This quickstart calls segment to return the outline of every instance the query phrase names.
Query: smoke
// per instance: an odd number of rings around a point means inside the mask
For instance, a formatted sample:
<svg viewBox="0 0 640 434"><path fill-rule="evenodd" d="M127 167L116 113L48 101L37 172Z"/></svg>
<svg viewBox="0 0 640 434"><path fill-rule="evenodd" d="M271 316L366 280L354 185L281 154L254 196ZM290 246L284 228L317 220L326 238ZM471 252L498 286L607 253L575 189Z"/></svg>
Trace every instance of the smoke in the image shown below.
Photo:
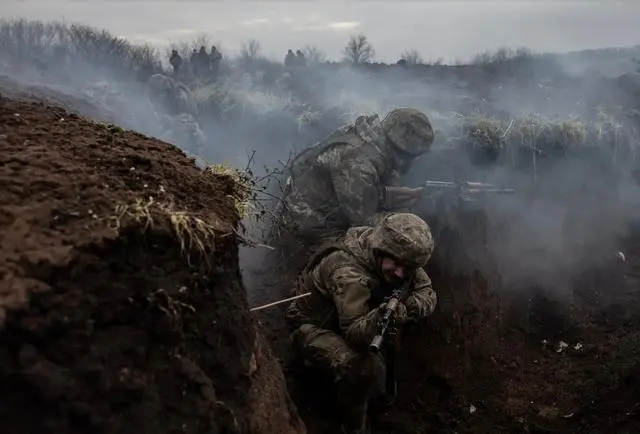
<svg viewBox="0 0 640 434"><path fill-rule="evenodd" d="M488 182L500 187L516 188L516 195L489 197L480 203L488 217L487 250L494 257L506 287L515 289L542 286L566 294L575 278L594 268L620 260L616 254L632 222L640 216L640 188L632 175L640 137L637 122L625 117L631 111L614 81L588 75L580 77L575 74L584 65L571 65L569 58L560 63L547 56L538 59L528 54L513 64L481 66L467 69L467 77L452 68L449 74L426 73L421 76L401 68L388 67L384 72L372 72L375 67L355 69L334 67L315 71L311 77L315 88L320 90L315 100L327 108L342 109L339 113L343 120L350 121L362 113L384 113L396 107L415 107L429 114L437 133L433 151L416 161L406 179L407 184L417 185L426 180L464 180ZM477 119L494 122L505 135L502 154L495 162L482 164L474 161L466 145L473 141L463 125Z"/></svg>
<svg viewBox="0 0 640 434"><path fill-rule="evenodd" d="M631 174L639 137L636 123L630 121L625 110L612 111L616 106L629 107L615 81L578 74L586 69L584 57L574 66L571 58L539 57L521 51L513 59L484 59L482 64L451 67L444 66L403 68L399 66L319 64L285 73L281 65L261 59L250 67L225 59L225 74L219 81L203 82L191 91L200 108L197 121L206 139L198 154L203 160L243 167L249 164L256 175L263 176L336 128L362 114L384 113L396 107L414 107L428 114L437 133L432 152L417 160L405 180L415 186L426 180L465 180L482 181L517 189L516 195L491 197L481 203L490 220L487 246L508 285L514 287L533 284L562 288L577 274L615 255L619 239L638 215L640 192ZM116 114L118 123L153 137L167 138L166 118L171 110L151 101L145 78L161 70L152 51L116 43L110 35L86 28L24 22L16 24L1 23L0 71L24 83L46 83L70 95L81 97ZM470 150L477 140L469 126L480 119L497 127L501 155L479 163ZM271 252L268 248L251 248L241 250L241 266L247 271L245 282L252 297L261 285L256 270ZM247 238L260 240L264 228L249 219ZM178 134L172 141L189 152L196 152L188 136ZM527 142L524 132L535 130L537 137ZM56 35L55 43L47 42L47 35Z"/></svg>

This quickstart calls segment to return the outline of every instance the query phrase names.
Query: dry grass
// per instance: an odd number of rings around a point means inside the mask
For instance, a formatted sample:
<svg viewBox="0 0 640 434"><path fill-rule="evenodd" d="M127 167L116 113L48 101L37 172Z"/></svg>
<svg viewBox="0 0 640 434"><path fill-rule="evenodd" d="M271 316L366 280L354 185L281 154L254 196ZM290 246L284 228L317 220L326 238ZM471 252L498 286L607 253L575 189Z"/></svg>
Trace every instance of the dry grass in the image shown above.
<svg viewBox="0 0 640 434"><path fill-rule="evenodd" d="M455 141L469 152L480 153L495 157L503 153L523 152L535 155L568 155L585 149L606 146L614 150L614 154L622 147L630 148L632 141L629 135L629 128L620 118L604 111L599 111L597 121L589 123L577 118L562 118L550 119L535 114L522 118L504 120L483 116L461 117L462 124L461 131Z"/></svg>
<svg viewBox="0 0 640 434"><path fill-rule="evenodd" d="M504 149L506 142L506 134L509 132L503 127L499 121L490 117L476 116L469 119L465 119L463 126L463 134L468 139L464 142L468 151L472 153L479 153L484 154L492 158L496 158Z"/></svg>
<svg viewBox="0 0 640 434"><path fill-rule="evenodd" d="M506 141L509 147L523 147L544 154L550 154L559 153L565 154L580 147L586 146L590 143L587 141L588 133L586 125L581 121L574 119L569 119L565 120L561 119L550 120L536 116L532 116L524 119L519 119L515 121L512 128L506 134Z"/></svg>
<svg viewBox="0 0 640 434"><path fill-rule="evenodd" d="M214 164L207 164L203 172L223 176L228 176L234 181L235 187L230 197L233 201L235 209L240 218L243 219L252 214L256 207L255 203L251 200L256 187L255 182L250 172L246 170L242 170L223 163L218 163Z"/></svg>
<svg viewBox="0 0 640 434"><path fill-rule="evenodd" d="M609 147L613 154L614 162L617 162L620 153L624 151L631 151L630 157L635 160L636 154L636 146L632 145L631 135L623 122L620 118L622 109L618 108L610 111L602 107L596 107L596 120L593 126L594 128L593 135L598 142Z"/></svg>
<svg viewBox="0 0 640 434"><path fill-rule="evenodd" d="M238 115L261 121L271 115L285 113L290 115L298 130L302 131L305 127L318 121L322 115L321 111L315 109L308 104L303 103L294 98L291 93L277 87L266 89L255 84L253 78L247 74L237 74L222 78L217 82L198 87L193 90L194 100L200 109L213 111L222 114Z"/></svg>
<svg viewBox="0 0 640 434"><path fill-rule="evenodd" d="M225 223L214 215L205 218L186 211L177 210L173 204L168 202L162 203L151 197L145 200L140 199L131 204L120 204L116 206L114 213L109 219L109 225L115 231L120 232L124 228L129 228L134 225L140 228L144 234L155 230L164 230L168 228L176 240L190 267L194 266L194 254L205 261L207 265L211 265L209 261L216 250L215 244L216 238L231 235L233 231L229 224Z"/></svg>

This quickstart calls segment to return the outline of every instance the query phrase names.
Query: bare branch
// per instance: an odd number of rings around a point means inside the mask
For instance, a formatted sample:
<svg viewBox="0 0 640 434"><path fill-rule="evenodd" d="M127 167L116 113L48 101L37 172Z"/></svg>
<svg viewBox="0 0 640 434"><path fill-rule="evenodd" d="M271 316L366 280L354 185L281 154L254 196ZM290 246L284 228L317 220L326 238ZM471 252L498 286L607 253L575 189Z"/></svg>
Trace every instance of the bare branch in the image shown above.
<svg viewBox="0 0 640 434"><path fill-rule="evenodd" d="M413 65L424 64L423 60L421 56L417 50L409 50L402 53L400 59L404 61L404 64L409 65Z"/></svg>
<svg viewBox="0 0 640 434"><path fill-rule="evenodd" d="M349 41L343 51L344 59L352 63L357 64L368 63L372 61L375 55L375 51L373 47L363 34L359 34L350 37Z"/></svg>
<svg viewBox="0 0 640 434"><path fill-rule="evenodd" d="M308 63L313 64L322 63L326 61L326 54L318 48L314 46L306 45L302 50Z"/></svg>

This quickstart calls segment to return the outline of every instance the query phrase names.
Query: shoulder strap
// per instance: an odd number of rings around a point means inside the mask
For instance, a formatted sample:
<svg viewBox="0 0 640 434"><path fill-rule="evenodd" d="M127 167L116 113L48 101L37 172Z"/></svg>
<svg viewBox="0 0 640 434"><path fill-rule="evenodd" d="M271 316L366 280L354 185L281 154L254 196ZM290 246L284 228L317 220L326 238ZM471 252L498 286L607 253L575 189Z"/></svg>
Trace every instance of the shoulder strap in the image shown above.
<svg viewBox="0 0 640 434"><path fill-rule="evenodd" d="M334 243L325 246L319 250L319 251L312 255L308 262L302 270L302 274L305 276L317 265L321 262L320 261L332 253L336 251L348 251L339 243Z"/></svg>

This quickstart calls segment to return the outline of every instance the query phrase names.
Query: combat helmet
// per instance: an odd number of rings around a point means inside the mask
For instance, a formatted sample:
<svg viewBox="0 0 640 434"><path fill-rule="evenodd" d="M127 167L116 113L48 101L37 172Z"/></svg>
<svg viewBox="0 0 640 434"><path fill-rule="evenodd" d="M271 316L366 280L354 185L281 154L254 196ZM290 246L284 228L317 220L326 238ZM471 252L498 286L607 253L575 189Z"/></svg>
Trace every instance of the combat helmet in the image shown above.
<svg viewBox="0 0 640 434"><path fill-rule="evenodd" d="M426 115L418 110L410 108L398 108L389 112L382 122L382 128L388 140L397 148L403 152L412 156L417 156L429 151L434 140L434 132L430 121Z"/></svg>
<svg viewBox="0 0 640 434"><path fill-rule="evenodd" d="M424 267L434 251L434 241L428 224L414 213L393 213L384 217L374 228L370 240L370 246L371 250L388 254L400 262L412 268Z"/></svg>

